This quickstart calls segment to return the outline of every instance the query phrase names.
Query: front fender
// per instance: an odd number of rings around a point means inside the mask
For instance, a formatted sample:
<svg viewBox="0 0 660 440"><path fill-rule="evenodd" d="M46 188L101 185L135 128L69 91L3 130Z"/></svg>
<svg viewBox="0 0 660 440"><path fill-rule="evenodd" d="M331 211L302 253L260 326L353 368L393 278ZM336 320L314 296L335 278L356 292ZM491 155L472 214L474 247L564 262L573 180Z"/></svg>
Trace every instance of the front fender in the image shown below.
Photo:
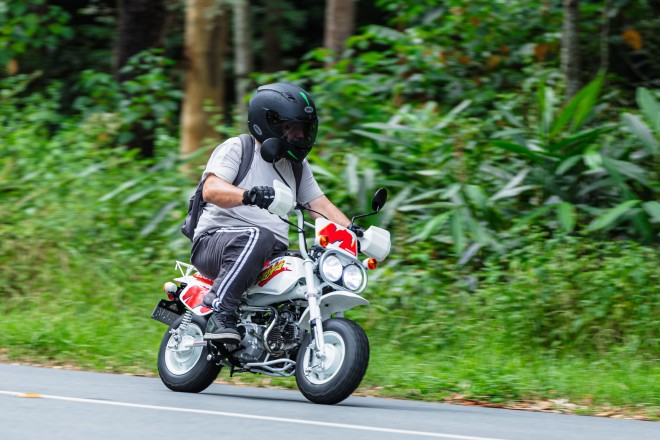
<svg viewBox="0 0 660 440"><path fill-rule="evenodd" d="M345 311L361 305L365 305L369 304L369 301L360 296L350 292L344 291L335 291L322 296L319 301L319 307L322 319L324 321L330 318L332 314ZM309 318L310 312L309 307L304 310L298 323L299 327L304 330L310 330L310 325Z"/></svg>

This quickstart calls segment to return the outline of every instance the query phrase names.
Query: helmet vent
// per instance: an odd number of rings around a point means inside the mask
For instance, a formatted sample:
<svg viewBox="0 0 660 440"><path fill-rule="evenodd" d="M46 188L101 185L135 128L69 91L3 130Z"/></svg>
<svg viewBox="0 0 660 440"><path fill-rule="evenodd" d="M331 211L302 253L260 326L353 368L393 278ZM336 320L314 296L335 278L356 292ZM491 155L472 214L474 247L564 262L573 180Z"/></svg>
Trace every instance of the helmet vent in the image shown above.
<svg viewBox="0 0 660 440"><path fill-rule="evenodd" d="M283 96L288 100L291 102L296 102L296 100L293 94L289 92L282 92L282 96Z"/></svg>

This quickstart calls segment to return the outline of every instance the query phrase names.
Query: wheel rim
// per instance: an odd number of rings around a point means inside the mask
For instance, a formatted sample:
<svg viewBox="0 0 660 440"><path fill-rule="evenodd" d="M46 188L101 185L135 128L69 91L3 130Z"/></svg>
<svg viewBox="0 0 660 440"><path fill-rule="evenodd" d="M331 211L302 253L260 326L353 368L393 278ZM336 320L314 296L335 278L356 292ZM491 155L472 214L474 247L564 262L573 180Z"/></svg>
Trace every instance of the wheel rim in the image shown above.
<svg viewBox="0 0 660 440"><path fill-rule="evenodd" d="M334 378L340 371L344 362L346 350L343 338L337 332L323 332L324 343L325 359L320 363L315 357L316 350L314 345L314 341L311 341L303 360L304 370L304 374L307 380L311 383L317 385L325 384Z"/></svg>
<svg viewBox="0 0 660 440"><path fill-rule="evenodd" d="M172 335L169 339L165 353L165 363L169 371L174 375L180 376L187 373L193 369L200 359L203 350L203 346L193 346L195 342L203 341L203 333L199 327L194 323L190 323L185 333L182 338L181 343L177 346Z"/></svg>

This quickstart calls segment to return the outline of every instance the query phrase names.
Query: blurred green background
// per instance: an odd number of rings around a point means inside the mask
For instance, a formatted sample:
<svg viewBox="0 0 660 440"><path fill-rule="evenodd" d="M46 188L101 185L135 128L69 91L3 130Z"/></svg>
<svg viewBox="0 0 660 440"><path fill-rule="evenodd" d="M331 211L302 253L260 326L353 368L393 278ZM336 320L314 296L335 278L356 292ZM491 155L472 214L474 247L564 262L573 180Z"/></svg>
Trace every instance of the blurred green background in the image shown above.
<svg viewBox="0 0 660 440"><path fill-rule="evenodd" d="M653 0L564 1L414 1L380 0L353 2L353 15L338 15L353 28L332 47L327 6L345 14L341 1L206 1L14 0L0 3L0 359L140 374L155 374L157 347L166 327L148 318L165 282L175 276L174 260L188 261L190 243L177 231L204 162L220 141L246 131L243 106L256 84L281 80L296 83L313 93L321 118L319 137L310 159L316 177L330 199L349 215L366 212L375 188L388 187L390 199L383 213L365 220L389 229L393 237L393 252L373 275L366 296L373 305L348 313L366 328L374 354L360 392L386 396L498 404L545 401L545 408L599 414L604 406L632 416L655 419L660 416L659 356L660 194L660 4ZM219 33L210 40L217 56L208 58L223 77L219 87L198 109L184 109L191 98L190 26L185 25L196 8L218 19ZM184 145L186 111L206 121L198 143ZM293 387L294 381L243 377L239 380ZM240 17L248 24L248 45L234 32ZM249 54L247 78L240 72L238 54ZM577 15L563 3L578 3ZM147 11L157 23L139 19Z"/></svg>

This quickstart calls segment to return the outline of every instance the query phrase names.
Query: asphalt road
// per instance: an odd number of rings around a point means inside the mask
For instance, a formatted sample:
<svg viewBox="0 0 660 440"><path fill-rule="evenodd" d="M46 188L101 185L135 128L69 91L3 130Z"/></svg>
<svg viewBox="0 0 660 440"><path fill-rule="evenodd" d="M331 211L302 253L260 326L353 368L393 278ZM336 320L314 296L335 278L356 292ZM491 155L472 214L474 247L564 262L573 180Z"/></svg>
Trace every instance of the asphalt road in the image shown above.
<svg viewBox="0 0 660 440"><path fill-rule="evenodd" d="M288 440L301 438L342 440L403 439L431 438L466 440L593 440L660 439L660 423L486 408L352 396L339 405L325 406L310 403L296 391L255 388L215 384L200 394L171 393L157 378L150 378L0 364L0 440L65 439L122 440L126 439L191 440L198 438L213 440L232 439L247 439Z"/></svg>

